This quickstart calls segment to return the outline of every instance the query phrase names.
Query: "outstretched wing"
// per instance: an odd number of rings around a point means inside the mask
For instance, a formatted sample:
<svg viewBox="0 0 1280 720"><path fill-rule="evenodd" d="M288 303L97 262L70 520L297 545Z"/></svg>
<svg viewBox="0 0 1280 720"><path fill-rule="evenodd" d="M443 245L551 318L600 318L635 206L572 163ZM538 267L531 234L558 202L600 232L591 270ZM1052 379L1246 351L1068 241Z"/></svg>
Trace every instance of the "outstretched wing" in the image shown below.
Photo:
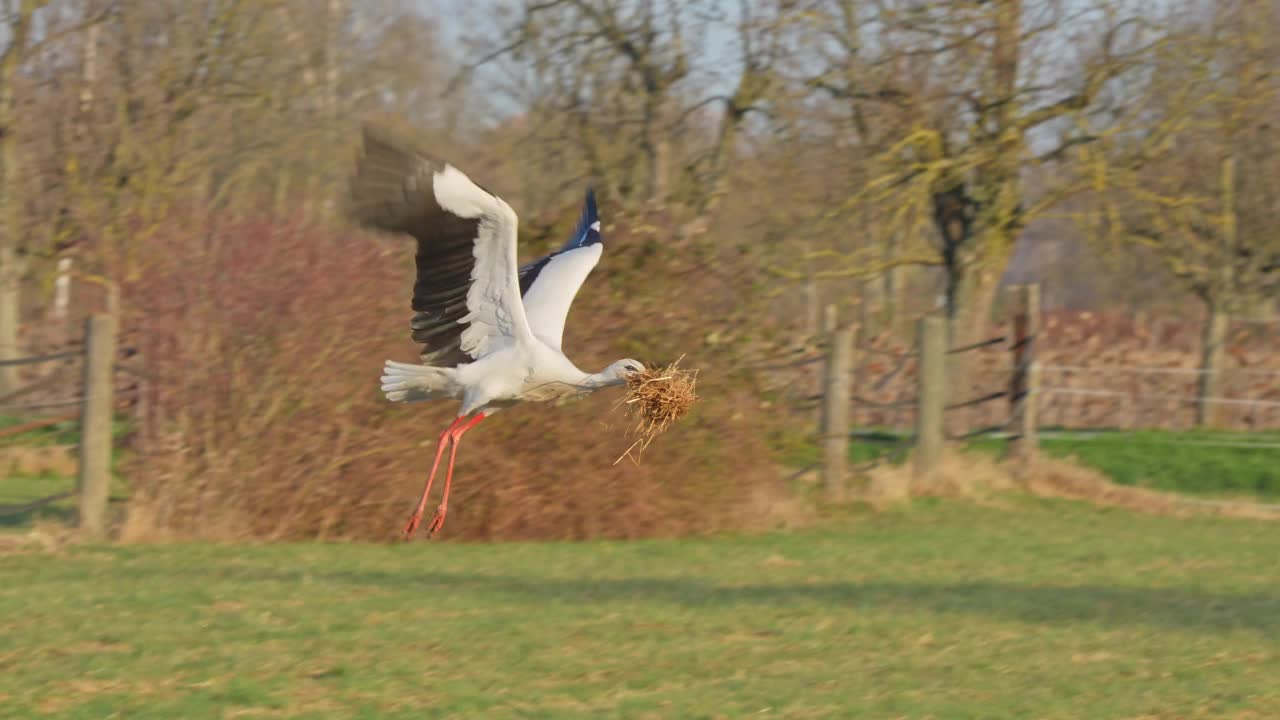
<svg viewBox="0 0 1280 720"><path fill-rule="evenodd" d="M570 307L584 280L601 258L603 248L599 219L593 191L588 190L582 215L572 235L560 250L523 266L519 270L520 288L527 318L532 332L539 339L557 349L561 347L563 331Z"/></svg>
<svg viewBox="0 0 1280 720"><path fill-rule="evenodd" d="M516 256L517 216L503 200L479 187L452 165L400 144L366 126L360 155L350 190L352 218L366 227L412 235L417 240L416 273L412 302L412 338L423 345L421 356L428 365L449 366L469 362L512 342L531 342L533 338L520 297Z"/></svg>

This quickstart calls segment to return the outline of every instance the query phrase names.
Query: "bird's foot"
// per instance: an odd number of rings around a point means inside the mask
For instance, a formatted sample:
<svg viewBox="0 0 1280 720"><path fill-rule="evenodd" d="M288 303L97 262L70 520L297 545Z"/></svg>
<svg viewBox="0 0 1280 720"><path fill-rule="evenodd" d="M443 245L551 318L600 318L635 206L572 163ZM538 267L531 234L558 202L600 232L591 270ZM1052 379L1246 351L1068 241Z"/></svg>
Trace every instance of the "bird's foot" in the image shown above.
<svg viewBox="0 0 1280 720"><path fill-rule="evenodd" d="M428 535L433 536L443 527L447 511L447 504L442 503L438 508L428 528Z"/></svg>
<svg viewBox="0 0 1280 720"><path fill-rule="evenodd" d="M404 528L403 533L406 539L411 538L421 523L423 514L421 509L414 513Z"/></svg>

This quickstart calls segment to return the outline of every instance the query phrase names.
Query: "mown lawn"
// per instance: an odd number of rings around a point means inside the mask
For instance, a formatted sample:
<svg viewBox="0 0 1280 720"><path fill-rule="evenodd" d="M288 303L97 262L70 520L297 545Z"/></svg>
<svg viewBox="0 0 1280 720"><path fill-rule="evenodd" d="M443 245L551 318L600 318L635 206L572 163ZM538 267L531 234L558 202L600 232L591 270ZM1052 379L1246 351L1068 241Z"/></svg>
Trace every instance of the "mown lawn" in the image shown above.
<svg viewBox="0 0 1280 720"><path fill-rule="evenodd" d="M1082 432L1046 433L1042 445L1049 454L1059 457L1073 457L1082 463L1099 469L1117 483L1195 494L1249 496L1274 499L1280 496L1280 433L1167 432L1145 431L1141 432Z"/></svg>
<svg viewBox="0 0 1280 720"><path fill-rule="evenodd" d="M1041 450L1051 457L1069 458L1100 471L1116 483L1198 495L1253 498L1274 502L1280 495L1280 432L1240 433L1216 432L1126 431L1065 431L1043 430L1040 442ZM877 459L900 463L906 456L905 433L890 431L864 430L850 440L850 461L860 465ZM798 446L786 454L785 459L792 466L803 467L817 463L819 455L817 448L807 444ZM999 454L1005 447L1004 439L979 438L965 443L965 449Z"/></svg>
<svg viewBox="0 0 1280 720"><path fill-rule="evenodd" d="M852 517L806 533L675 541L567 544L243 545L100 546L0 556L0 704L6 717L127 718L611 718L1156 718L1280 718L1280 534L1275 523L1151 517L1023 498L1003 498L997 507L922 502L900 512Z"/></svg>

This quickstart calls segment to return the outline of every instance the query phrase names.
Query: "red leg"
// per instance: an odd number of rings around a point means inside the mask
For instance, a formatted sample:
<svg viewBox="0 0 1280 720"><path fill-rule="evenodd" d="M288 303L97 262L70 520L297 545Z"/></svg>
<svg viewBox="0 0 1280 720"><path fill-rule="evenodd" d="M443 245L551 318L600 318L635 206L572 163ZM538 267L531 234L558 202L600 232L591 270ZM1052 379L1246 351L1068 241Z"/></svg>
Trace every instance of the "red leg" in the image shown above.
<svg viewBox="0 0 1280 720"><path fill-rule="evenodd" d="M463 434L481 422L485 417L484 413L479 413L467 423L452 430L452 440L449 463L441 502L429 527L429 534L433 535L442 528L444 524L451 485L451 480L459 442Z"/></svg>
<svg viewBox="0 0 1280 720"><path fill-rule="evenodd" d="M464 417L457 417L440 436L433 466L417 508L404 529L405 537L411 537L420 525L428 498L445 446L446 441L452 442L452 432L463 423Z"/></svg>

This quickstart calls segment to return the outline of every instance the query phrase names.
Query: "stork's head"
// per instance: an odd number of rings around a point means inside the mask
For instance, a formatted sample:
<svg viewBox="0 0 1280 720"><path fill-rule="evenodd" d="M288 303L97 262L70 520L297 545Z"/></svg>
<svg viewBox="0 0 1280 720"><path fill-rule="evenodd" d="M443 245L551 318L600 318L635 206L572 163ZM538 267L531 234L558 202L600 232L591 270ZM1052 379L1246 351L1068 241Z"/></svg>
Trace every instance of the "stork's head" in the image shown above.
<svg viewBox="0 0 1280 720"><path fill-rule="evenodd" d="M625 384L628 376L632 374L644 371L644 365L638 361L633 359L623 359L610 364L599 376L607 386L620 385Z"/></svg>

